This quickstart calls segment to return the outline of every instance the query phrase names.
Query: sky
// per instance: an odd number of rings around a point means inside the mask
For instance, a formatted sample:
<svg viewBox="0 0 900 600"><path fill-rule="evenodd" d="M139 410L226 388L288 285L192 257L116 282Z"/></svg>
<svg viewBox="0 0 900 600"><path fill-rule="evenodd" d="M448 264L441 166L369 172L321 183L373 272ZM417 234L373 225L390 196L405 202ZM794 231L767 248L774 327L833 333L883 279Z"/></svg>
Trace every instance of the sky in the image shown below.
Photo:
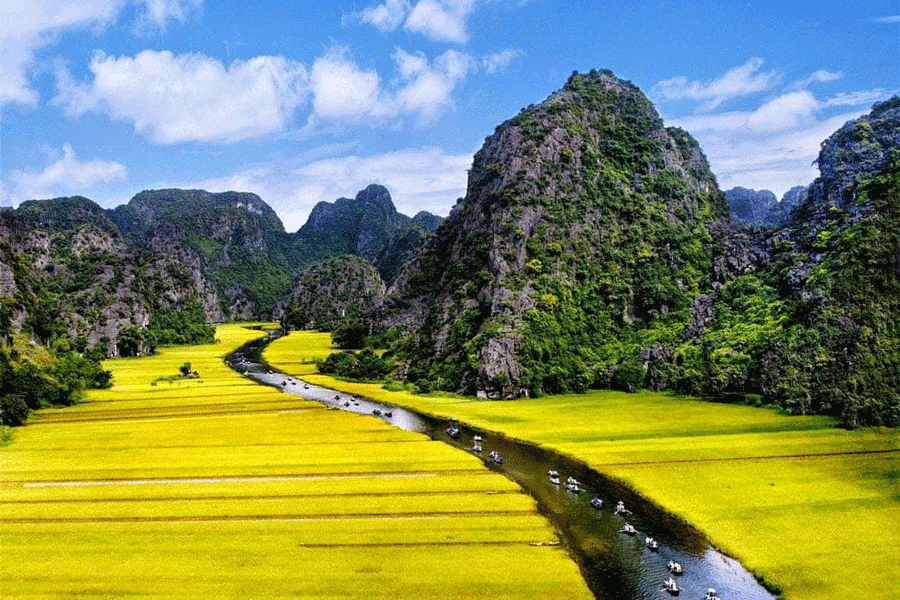
<svg viewBox="0 0 900 600"><path fill-rule="evenodd" d="M372 182L387 186L399 211L411 216L422 209L444 216L464 193L472 156L499 124L560 88L572 72L606 68L643 89L667 124L683 127L698 139L723 190L735 186L773 190L779 197L792 186L809 184L818 174L814 164L821 142L846 122L900 91L900 2L885 0L854 3L831 0L759 1L453 0L265 0L234 2L212 0L0 0L0 206L15 206L27 199L83 195L109 208L125 203L140 190L176 187L256 192L277 211L289 232L299 229L316 203L352 195Z"/></svg>

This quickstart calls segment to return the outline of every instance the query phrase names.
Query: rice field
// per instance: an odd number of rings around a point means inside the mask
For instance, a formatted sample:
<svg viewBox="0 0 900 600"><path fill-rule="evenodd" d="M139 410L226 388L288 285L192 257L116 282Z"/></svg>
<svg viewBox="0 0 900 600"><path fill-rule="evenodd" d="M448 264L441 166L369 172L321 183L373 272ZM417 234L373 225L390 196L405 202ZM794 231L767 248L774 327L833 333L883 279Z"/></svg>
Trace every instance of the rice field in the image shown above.
<svg viewBox="0 0 900 600"><path fill-rule="evenodd" d="M790 600L823 600L859 598L890 600L900 597L900 435L897 429L877 428L848 431L836 428L834 422L826 417L786 416L772 409L704 402L662 393L597 392L504 402L481 401L470 398L385 391L381 385L350 383L310 373L310 365L300 365L299 357L325 356L330 350L326 334L301 332L274 342L266 353L266 360L290 373L305 373L308 381L435 415L454 417L478 427L537 443L580 459L604 474L614 476L706 533L716 546L735 557Z"/></svg>
<svg viewBox="0 0 900 600"><path fill-rule="evenodd" d="M219 326L216 345L164 349L153 357L107 361L106 367L114 372L114 388L90 393L85 403L70 408L39 411L0 452L0 598L54 598L591 598L576 566L560 547L546 544L557 539L545 520L537 514L532 500L507 479L488 470L475 458L417 434L400 431L376 419L334 411L243 379L223 363L224 354L261 334L236 325ZM163 380L188 361L201 379Z"/></svg>

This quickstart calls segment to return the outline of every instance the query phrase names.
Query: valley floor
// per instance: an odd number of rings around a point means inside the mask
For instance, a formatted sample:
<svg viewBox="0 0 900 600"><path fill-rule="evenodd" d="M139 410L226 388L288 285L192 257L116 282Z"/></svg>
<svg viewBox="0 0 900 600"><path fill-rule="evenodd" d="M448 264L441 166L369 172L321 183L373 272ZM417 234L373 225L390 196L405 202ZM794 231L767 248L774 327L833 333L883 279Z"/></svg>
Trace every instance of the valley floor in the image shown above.
<svg viewBox="0 0 900 600"><path fill-rule="evenodd" d="M90 393L84 405L38 412L0 452L0 594L4 598L455 598L591 598L575 565L559 547L532 544L556 539L547 522L536 513L534 502L509 480L486 469L478 459L417 434L403 432L377 420L334 411L254 383L231 371L221 360L230 350L262 334L236 325L219 326L216 345L164 349L155 357L107 361L104 366L114 372L114 388ZM168 381L188 361L201 379Z"/></svg>
<svg viewBox="0 0 900 600"><path fill-rule="evenodd" d="M893 600L900 594L900 551L897 525L900 521L900 434L897 429L877 428L848 431L836 428L834 421L823 417L791 417L767 408L711 403L659 393L597 392L504 402L492 402L452 396L427 396L384 390L380 384L356 384L318 375L308 361L332 352L328 335L298 331L271 344L264 357L273 365L310 382L435 415L454 417L478 427L534 442L582 460L600 472L620 479L648 498L703 530L715 545L734 556L790 600L823 600L859 598Z"/></svg>

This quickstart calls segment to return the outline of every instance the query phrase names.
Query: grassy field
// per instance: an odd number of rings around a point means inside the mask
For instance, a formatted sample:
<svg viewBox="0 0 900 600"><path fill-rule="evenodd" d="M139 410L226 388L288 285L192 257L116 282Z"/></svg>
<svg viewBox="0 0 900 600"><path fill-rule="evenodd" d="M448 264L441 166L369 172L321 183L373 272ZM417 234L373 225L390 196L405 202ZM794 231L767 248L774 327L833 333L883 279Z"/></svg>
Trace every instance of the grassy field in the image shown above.
<svg viewBox="0 0 900 600"><path fill-rule="evenodd" d="M718 547L742 560L747 567L781 590L789 600L868 598L890 600L900 597L900 440L897 429L840 430L828 417L787 417L771 409L703 402L664 394L601 392L505 402L491 402L451 396L427 396L384 390L380 385L350 383L311 373L310 365L298 365L299 357L323 356L332 351L326 334L296 333L275 342L265 354L268 361L290 372L305 373L308 381L437 415L454 417L477 426L550 447L585 461L601 472L623 480L645 496L702 529Z"/></svg>
<svg viewBox="0 0 900 600"><path fill-rule="evenodd" d="M487 470L476 458L420 435L400 431L376 419L339 412L257 385L228 369L221 359L229 350L261 334L236 326L220 326L216 345L162 349L156 357L107 361L115 376L113 389L91 392L83 405L38 412L0 452L0 597L5 598L510 598L590 598L576 566L559 547L531 543L555 540L554 532L536 512L533 501L508 480ZM176 373L185 360L202 376L198 380L153 381Z"/></svg>

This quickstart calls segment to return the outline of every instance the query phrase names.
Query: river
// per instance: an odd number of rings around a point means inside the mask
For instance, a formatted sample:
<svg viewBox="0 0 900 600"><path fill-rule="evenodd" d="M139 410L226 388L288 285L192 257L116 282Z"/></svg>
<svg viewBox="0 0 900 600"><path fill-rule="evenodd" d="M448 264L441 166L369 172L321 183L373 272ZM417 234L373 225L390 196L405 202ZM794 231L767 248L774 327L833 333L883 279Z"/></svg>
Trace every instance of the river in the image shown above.
<svg viewBox="0 0 900 600"><path fill-rule="evenodd" d="M382 420L402 429L426 435L478 456L488 467L509 477L536 500L539 512L549 520L569 554L576 561L589 588L598 600L660 599L670 595L663 590L663 582L671 576L667 567L670 561L680 563L684 574L674 576L680 589L679 598L704 599L708 588L714 588L721 600L776 600L740 563L716 550L699 531L622 485L576 460L535 445L513 440L498 434L479 430L464 423L436 418L307 383L270 367L261 358L263 348L277 336L269 336L244 345L226 359L233 369L262 384L274 386L288 393L338 409ZM567 490L566 480L569 476L579 481L583 492L574 493ZM547 473L551 470L558 471L561 484L551 483ZM622 515L613 514L620 500L630 513ZM627 521L638 531L633 536L621 531ZM488 455L494 450L504 458L503 464L497 464ZM658 549L652 549L645 543L648 536L658 541ZM475 436L481 436L482 452L474 452ZM600 510L590 504L594 496L603 500ZM452 425L459 430L454 438L447 431Z"/></svg>

